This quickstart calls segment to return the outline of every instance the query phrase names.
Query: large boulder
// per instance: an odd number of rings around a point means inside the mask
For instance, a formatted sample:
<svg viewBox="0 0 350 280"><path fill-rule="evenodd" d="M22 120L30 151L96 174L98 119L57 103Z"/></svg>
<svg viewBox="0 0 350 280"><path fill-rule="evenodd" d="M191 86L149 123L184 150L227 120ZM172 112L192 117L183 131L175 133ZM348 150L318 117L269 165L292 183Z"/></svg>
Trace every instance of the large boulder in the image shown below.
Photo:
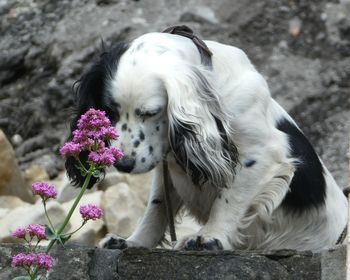
<svg viewBox="0 0 350 280"><path fill-rule="evenodd" d="M10 143L7 139L5 135L1 129L0 131L0 196L5 195L9 195L16 196L27 202L33 203L35 200L31 192L30 186L26 183L24 179L17 163L14 151Z"/></svg>
<svg viewBox="0 0 350 280"><path fill-rule="evenodd" d="M119 172L114 169L109 169L106 174L105 178L99 183L97 187L101 190L107 190L110 186L114 186L119 183L127 183L131 190L135 191L140 197L142 199L143 203L147 204L150 189L154 172L153 171L143 174L128 174Z"/></svg>
<svg viewBox="0 0 350 280"><path fill-rule="evenodd" d="M114 233L119 235L123 237L128 237L132 233L136 226L138 221L142 216L144 212L146 205L141 199L137 192L131 189L128 184L124 183L120 183L116 185L109 187L104 193L102 199L102 208L104 212L104 218L107 228L108 232Z"/></svg>

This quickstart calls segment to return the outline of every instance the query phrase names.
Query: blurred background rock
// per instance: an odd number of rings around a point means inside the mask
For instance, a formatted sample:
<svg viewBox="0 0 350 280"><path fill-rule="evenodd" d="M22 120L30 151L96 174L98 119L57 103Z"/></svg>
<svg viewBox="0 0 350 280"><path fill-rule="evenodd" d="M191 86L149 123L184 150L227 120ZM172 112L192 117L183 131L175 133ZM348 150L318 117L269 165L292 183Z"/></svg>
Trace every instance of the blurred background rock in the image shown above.
<svg viewBox="0 0 350 280"><path fill-rule="evenodd" d="M0 145L0 200L0 228L7 223L7 237L1 236L0 241L6 240L15 223L10 226L8 217L14 217L14 213L33 211L27 194L30 183L37 180L56 182L62 192L58 204L52 205L53 213L65 212L74 193L64 175L64 164L57 152L67 135L74 97L71 89L74 83L99 55L101 39L108 47L121 40L130 40L144 33L162 30L171 25L187 24L202 38L215 40L242 48L267 80L273 97L294 117L342 188L347 185L348 172L350 117L350 0L333 1L317 0L260 0L242 1L222 0L218 1L204 0L71 0L0 0L0 129L5 133L0 135L0 143L9 143ZM112 179L91 196L96 203L106 205L124 205L114 213L107 209L105 221L85 231L85 243L92 244L108 230L120 231L125 235L129 234L146 205L149 177L136 179L112 171ZM41 222L42 216L38 213L28 222ZM17 195L18 187L23 187L23 194ZM112 201L106 202L106 191ZM17 187L11 191L11 184ZM20 212L17 207L25 207ZM124 196L129 198L120 200Z"/></svg>

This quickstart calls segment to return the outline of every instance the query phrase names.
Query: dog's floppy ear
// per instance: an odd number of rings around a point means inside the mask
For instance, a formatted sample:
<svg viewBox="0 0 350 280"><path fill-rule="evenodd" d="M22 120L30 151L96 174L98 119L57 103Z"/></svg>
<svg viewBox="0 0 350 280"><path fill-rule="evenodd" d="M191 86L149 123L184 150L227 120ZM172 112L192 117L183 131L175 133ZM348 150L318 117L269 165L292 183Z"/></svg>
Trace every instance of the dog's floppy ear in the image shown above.
<svg viewBox="0 0 350 280"><path fill-rule="evenodd" d="M224 113L221 102L212 83L210 82L211 72L202 67L182 63L174 67L171 74L165 75L163 77L168 96L169 140L177 161L182 167L191 177L193 182L198 185L208 182L219 188L227 186L227 178L233 178L234 170L238 160L238 154L237 149L232 140L232 133L229 128L228 122L230 117Z"/></svg>
<svg viewBox="0 0 350 280"><path fill-rule="evenodd" d="M72 140L72 133L76 128L79 117L91 108L93 108L105 111L112 123L115 123L119 117L117 107L118 106L113 99L108 89L108 83L113 77L117 70L118 63L122 55L128 48L128 43L119 43L109 51L106 51L103 46L103 51L99 58L83 76L74 84L73 89L76 95L75 101L76 109L75 107L74 117L71 123L69 140ZM73 185L81 186L83 184L84 178L81 174L80 170L76 168L77 162L74 157L68 157L66 160L65 165L68 175ZM79 157L81 162L85 165L87 160L87 153L82 152ZM92 179L89 188L97 181Z"/></svg>

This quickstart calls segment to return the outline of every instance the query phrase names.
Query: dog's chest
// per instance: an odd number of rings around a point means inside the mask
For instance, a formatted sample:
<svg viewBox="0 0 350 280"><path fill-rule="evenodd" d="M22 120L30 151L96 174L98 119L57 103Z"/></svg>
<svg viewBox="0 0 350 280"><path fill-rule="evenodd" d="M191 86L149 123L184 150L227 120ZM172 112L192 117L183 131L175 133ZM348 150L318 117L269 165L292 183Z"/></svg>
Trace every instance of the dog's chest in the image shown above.
<svg viewBox="0 0 350 280"><path fill-rule="evenodd" d="M193 184L189 176L177 165L176 166L172 165L173 168L170 168L169 170L174 187L176 191L182 200L184 205L191 215L193 215L199 222L204 223L208 220L211 208L217 194L217 192L214 187L207 185L206 184L200 187Z"/></svg>

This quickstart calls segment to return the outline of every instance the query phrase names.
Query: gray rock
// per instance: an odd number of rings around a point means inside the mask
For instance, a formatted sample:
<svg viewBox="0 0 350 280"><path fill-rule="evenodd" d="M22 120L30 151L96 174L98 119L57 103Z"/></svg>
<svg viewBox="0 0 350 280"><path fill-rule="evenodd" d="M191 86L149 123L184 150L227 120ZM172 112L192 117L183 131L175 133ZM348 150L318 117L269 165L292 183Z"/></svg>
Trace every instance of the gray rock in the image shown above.
<svg viewBox="0 0 350 280"><path fill-rule="evenodd" d="M53 249L52 254L55 259L55 267L49 274L48 279L94 279L98 280L111 279L170 279L189 279L193 280L200 279L235 279L239 280L258 279L273 279L282 280L286 279L313 280L345 279L345 246L339 247L335 249L316 254L309 252L279 251L266 253L234 251L211 252L175 251L160 249L151 250L143 249L128 249L124 251L88 248L69 245L66 249L58 248ZM0 279L9 279L22 273L20 269L10 268L10 256L24 250L21 245L2 244L0 248Z"/></svg>

